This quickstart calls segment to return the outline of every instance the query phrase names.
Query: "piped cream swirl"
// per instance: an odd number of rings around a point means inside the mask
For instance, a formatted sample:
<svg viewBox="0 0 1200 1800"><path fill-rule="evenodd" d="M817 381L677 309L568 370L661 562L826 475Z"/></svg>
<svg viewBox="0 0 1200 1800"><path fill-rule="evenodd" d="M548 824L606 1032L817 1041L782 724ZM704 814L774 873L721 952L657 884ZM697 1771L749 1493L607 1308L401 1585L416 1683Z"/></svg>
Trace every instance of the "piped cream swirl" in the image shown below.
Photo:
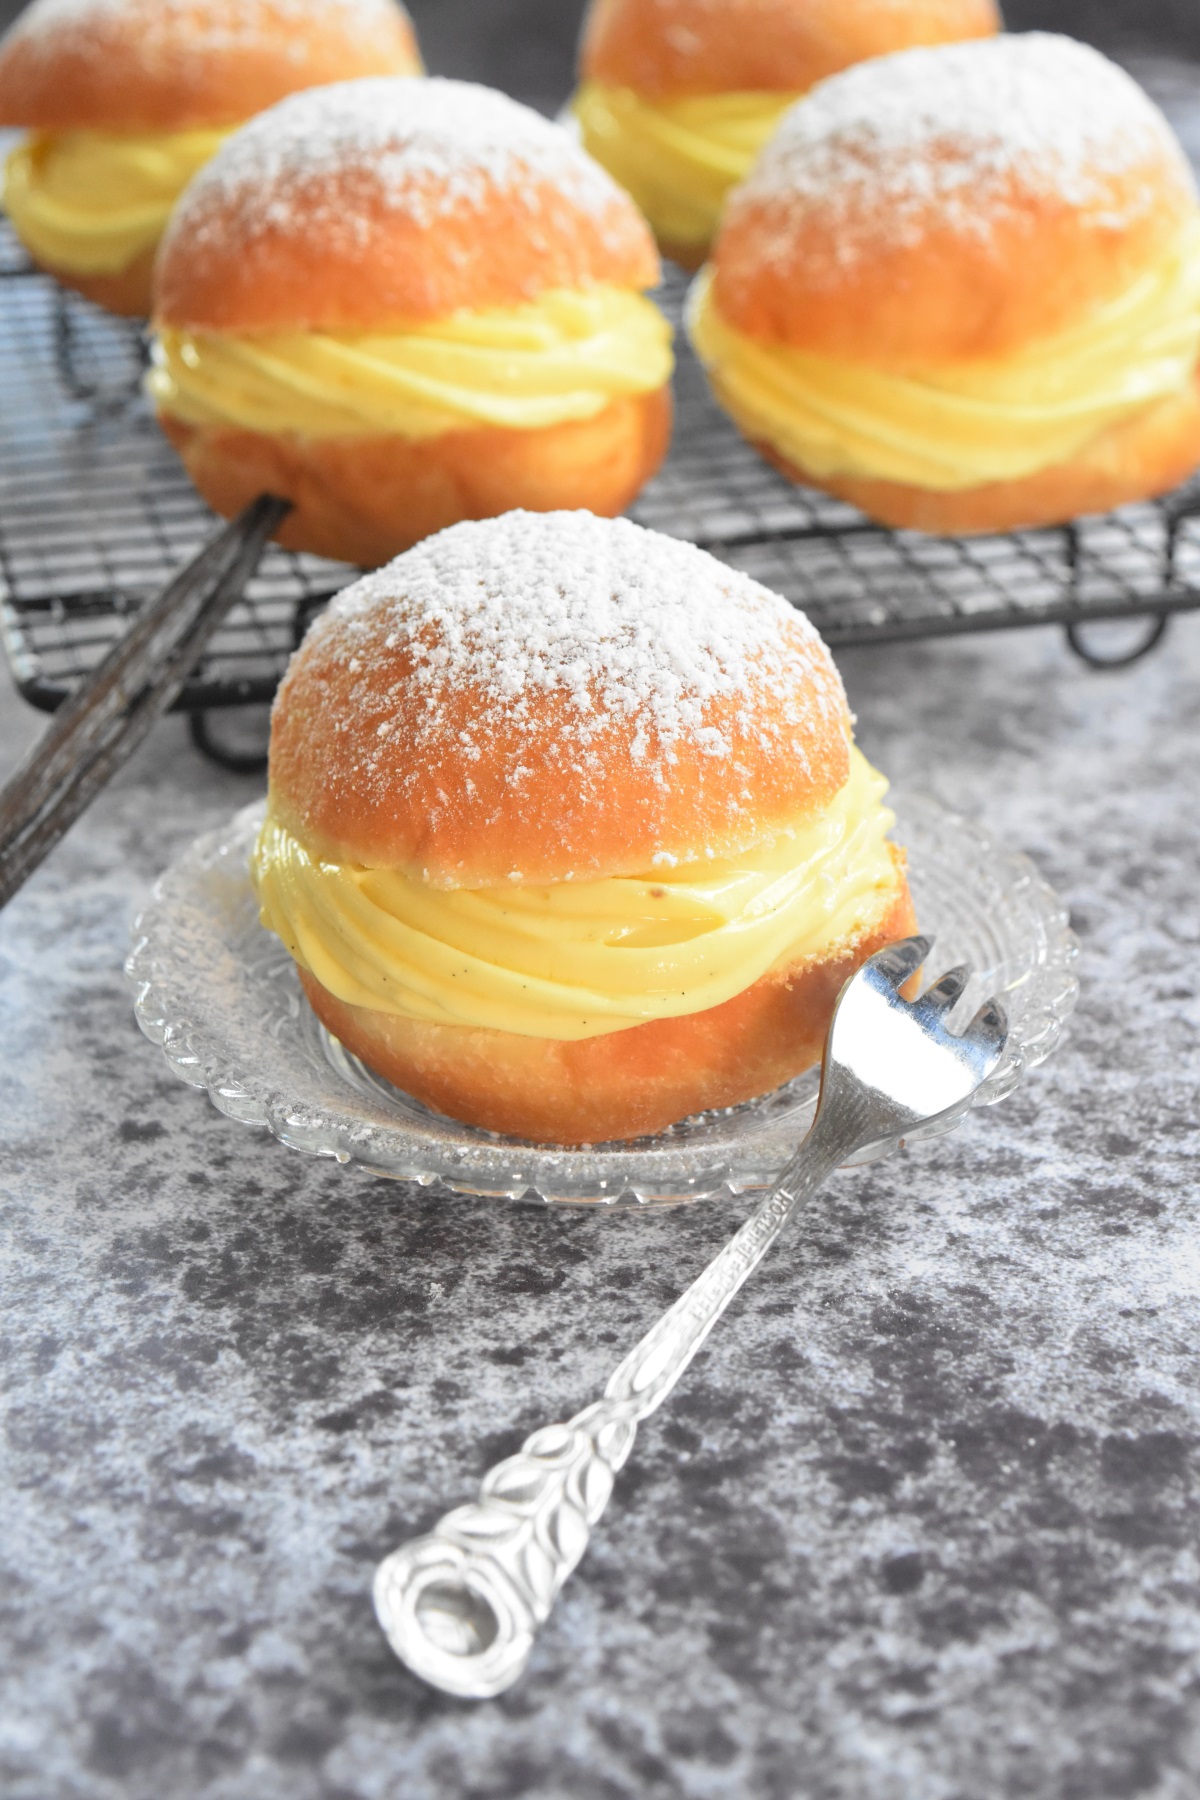
<svg viewBox="0 0 1200 1800"><path fill-rule="evenodd" d="M887 783L854 748L849 780L828 808L733 859L711 859L629 878L470 890L438 890L399 869L372 869L313 857L273 810L267 816L254 854L253 873L263 921L326 990L345 1003L419 1020L562 1040L588 1039L652 1020L692 1015L732 999L770 971L825 956L878 915L883 897L895 891L899 876L887 835L895 819L884 803Z"/></svg>
<svg viewBox="0 0 1200 1800"><path fill-rule="evenodd" d="M117 275L156 247L177 198L195 173L213 157L232 130L199 128L175 133L122 134L92 131L30 134L11 152L5 164L3 204L20 239L41 263L70 275Z"/></svg>
<svg viewBox="0 0 1200 1800"><path fill-rule="evenodd" d="M671 327L652 301L627 290L602 285L588 290L558 290L518 308L456 313L447 318L386 333L281 332L242 334L158 329L146 387L159 410L192 425L231 425L262 433L289 431L311 438L393 433L416 441L478 426L530 430L595 416L619 397L654 391L670 380L673 364Z"/></svg>
<svg viewBox="0 0 1200 1800"><path fill-rule="evenodd" d="M734 92L651 102L629 89L589 81L582 86L571 103L586 148L633 197L661 241L679 247L694 246L702 252L715 233L726 196L732 186L744 179L797 95L789 92Z"/></svg>

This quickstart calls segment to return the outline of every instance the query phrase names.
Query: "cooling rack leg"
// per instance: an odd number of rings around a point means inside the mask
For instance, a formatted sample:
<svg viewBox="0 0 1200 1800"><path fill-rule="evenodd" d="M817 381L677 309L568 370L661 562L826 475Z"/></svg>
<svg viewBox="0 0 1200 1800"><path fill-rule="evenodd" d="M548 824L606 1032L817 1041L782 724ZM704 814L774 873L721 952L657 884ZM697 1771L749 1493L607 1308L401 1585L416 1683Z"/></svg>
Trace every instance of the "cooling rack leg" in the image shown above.
<svg viewBox="0 0 1200 1800"><path fill-rule="evenodd" d="M259 774L266 771L268 760L266 748L240 749L220 742L213 732L210 711L194 710L189 713L189 732L194 746L211 762L231 772L241 774ZM240 709L218 709L227 715Z"/></svg>
<svg viewBox="0 0 1200 1800"><path fill-rule="evenodd" d="M148 341L145 331L131 321L107 321L109 329L127 329L135 352L127 378L114 387L106 388L94 379L88 379L81 371L76 309L89 305L56 286L52 292L52 337L55 366L63 391L75 400L90 403L103 412L120 411L137 399L141 389L142 373L148 363Z"/></svg>
<svg viewBox="0 0 1200 1800"><path fill-rule="evenodd" d="M1084 638L1084 627L1075 622L1066 624L1065 632L1068 643L1079 658L1095 669L1112 671L1125 668L1140 660L1158 645L1167 631L1171 614L1159 613L1148 620L1144 634L1131 650L1113 655L1106 654L1089 647Z"/></svg>

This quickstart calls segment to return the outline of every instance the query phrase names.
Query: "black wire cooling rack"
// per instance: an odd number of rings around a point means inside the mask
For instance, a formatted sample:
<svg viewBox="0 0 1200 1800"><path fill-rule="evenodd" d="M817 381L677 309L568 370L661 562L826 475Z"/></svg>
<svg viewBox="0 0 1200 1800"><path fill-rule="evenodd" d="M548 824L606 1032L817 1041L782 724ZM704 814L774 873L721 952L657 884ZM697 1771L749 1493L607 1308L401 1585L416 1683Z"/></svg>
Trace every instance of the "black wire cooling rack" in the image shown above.
<svg viewBox="0 0 1200 1800"><path fill-rule="evenodd" d="M666 466L631 510L638 521L703 545L803 607L833 647L1038 624L1065 624L1078 651L1092 661L1127 662L1157 641L1171 613L1200 608L1200 483L1163 501L1064 528L981 538L938 538L877 528L848 506L791 486L764 464L714 407L695 360L681 341L674 446ZM145 346L137 327L109 318L32 270L0 222L0 635L20 691L34 705L51 711L92 667L140 607L201 544L213 523L140 397ZM268 700L314 612L352 573L340 565L272 549L187 687L179 705L192 713L197 740L212 751L204 716L213 709ZM1083 641L1082 629L1098 621L1147 616L1150 624L1137 645L1106 659ZM685 284L674 276L663 291L666 305L678 318Z"/></svg>

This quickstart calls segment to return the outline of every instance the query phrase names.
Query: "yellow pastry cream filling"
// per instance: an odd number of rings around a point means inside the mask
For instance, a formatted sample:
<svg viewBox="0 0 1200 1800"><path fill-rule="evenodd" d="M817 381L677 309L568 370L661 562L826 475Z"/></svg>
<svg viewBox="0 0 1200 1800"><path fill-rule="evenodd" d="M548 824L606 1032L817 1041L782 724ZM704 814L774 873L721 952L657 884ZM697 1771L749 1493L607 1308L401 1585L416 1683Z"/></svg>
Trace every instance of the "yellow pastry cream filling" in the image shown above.
<svg viewBox="0 0 1200 1800"><path fill-rule="evenodd" d="M194 425L225 424L265 433L289 431L313 438L358 434L397 434L416 441L456 430L488 426L530 430L593 417L620 397L649 392L668 383L673 369L672 328L655 305L639 294L605 285L585 290L554 290L519 308L459 312L435 322L386 333L291 332L232 334L159 328L146 387L159 410Z"/></svg>
<svg viewBox="0 0 1200 1800"><path fill-rule="evenodd" d="M1194 377L1200 352L1200 217L1188 227L1159 265L1078 325L1010 357L892 371L752 339L723 319L713 299L711 270L701 271L688 302L688 332L717 395L748 437L765 442L814 476L846 475L887 480L931 490L953 491L1020 478L1069 461L1109 427L1158 401L1183 392Z"/></svg>
<svg viewBox="0 0 1200 1800"><path fill-rule="evenodd" d="M585 147L633 197L662 242L704 249L715 234L727 192L745 177L789 107L801 96L788 92L733 92L652 103L629 89L584 82L572 102Z"/></svg>
<svg viewBox="0 0 1200 1800"><path fill-rule="evenodd" d="M578 1040L709 1009L744 991L768 971L825 955L876 917L898 880L887 837L895 817L883 803L888 783L853 749L850 779L826 810L730 859L706 860L641 875L578 883L441 890L396 869L375 869L314 858L270 809L254 852L252 872L264 924L281 938L297 962L339 1001L412 1019L561 1040Z"/></svg>
<svg viewBox="0 0 1200 1800"><path fill-rule="evenodd" d="M40 262L73 275L116 275L156 247L178 196L196 172L214 156L232 127L168 133L121 134L93 131L30 134L8 155L4 171L3 204L20 239Z"/></svg>

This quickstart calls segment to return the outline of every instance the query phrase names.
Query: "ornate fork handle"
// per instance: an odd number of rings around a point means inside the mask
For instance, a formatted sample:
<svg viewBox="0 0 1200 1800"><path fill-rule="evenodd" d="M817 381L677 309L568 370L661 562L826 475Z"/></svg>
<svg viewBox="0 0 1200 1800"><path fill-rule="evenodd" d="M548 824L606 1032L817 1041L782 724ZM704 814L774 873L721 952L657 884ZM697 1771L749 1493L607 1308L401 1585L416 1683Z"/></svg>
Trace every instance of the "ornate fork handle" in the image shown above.
<svg viewBox="0 0 1200 1800"><path fill-rule="evenodd" d="M760 1205L708 1267L615 1370L601 1399L567 1422L534 1432L520 1452L493 1468L481 1483L479 1499L446 1515L432 1532L396 1550L378 1568L374 1591L376 1612L393 1650L411 1669L446 1692L479 1699L501 1693L519 1677L561 1587L580 1560L612 1490L615 1476L631 1454L638 1424L666 1399L738 1291L766 1253L802 1199L823 1184L850 1144L815 1127Z"/></svg>
<svg viewBox="0 0 1200 1800"><path fill-rule="evenodd" d="M557 1593L581 1556L634 1442L637 1424L664 1401L733 1298L803 1200L851 1153L885 1153L910 1135L956 1120L1000 1064L1009 1032L998 1000L986 1002L962 1034L948 1031L946 1020L970 977L965 965L949 971L913 1002L902 993L930 952L930 940L913 936L869 957L841 990L825 1047L820 1094L814 1127L763 1203L696 1281L614 1372L603 1399L568 1422L534 1434L519 1453L486 1476L477 1502L449 1514L432 1533L394 1552L376 1572L375 1601L380 1622L396 1654L424 1679L450 1693L481 1699L501 1692L519 1676Z"/></svg>

